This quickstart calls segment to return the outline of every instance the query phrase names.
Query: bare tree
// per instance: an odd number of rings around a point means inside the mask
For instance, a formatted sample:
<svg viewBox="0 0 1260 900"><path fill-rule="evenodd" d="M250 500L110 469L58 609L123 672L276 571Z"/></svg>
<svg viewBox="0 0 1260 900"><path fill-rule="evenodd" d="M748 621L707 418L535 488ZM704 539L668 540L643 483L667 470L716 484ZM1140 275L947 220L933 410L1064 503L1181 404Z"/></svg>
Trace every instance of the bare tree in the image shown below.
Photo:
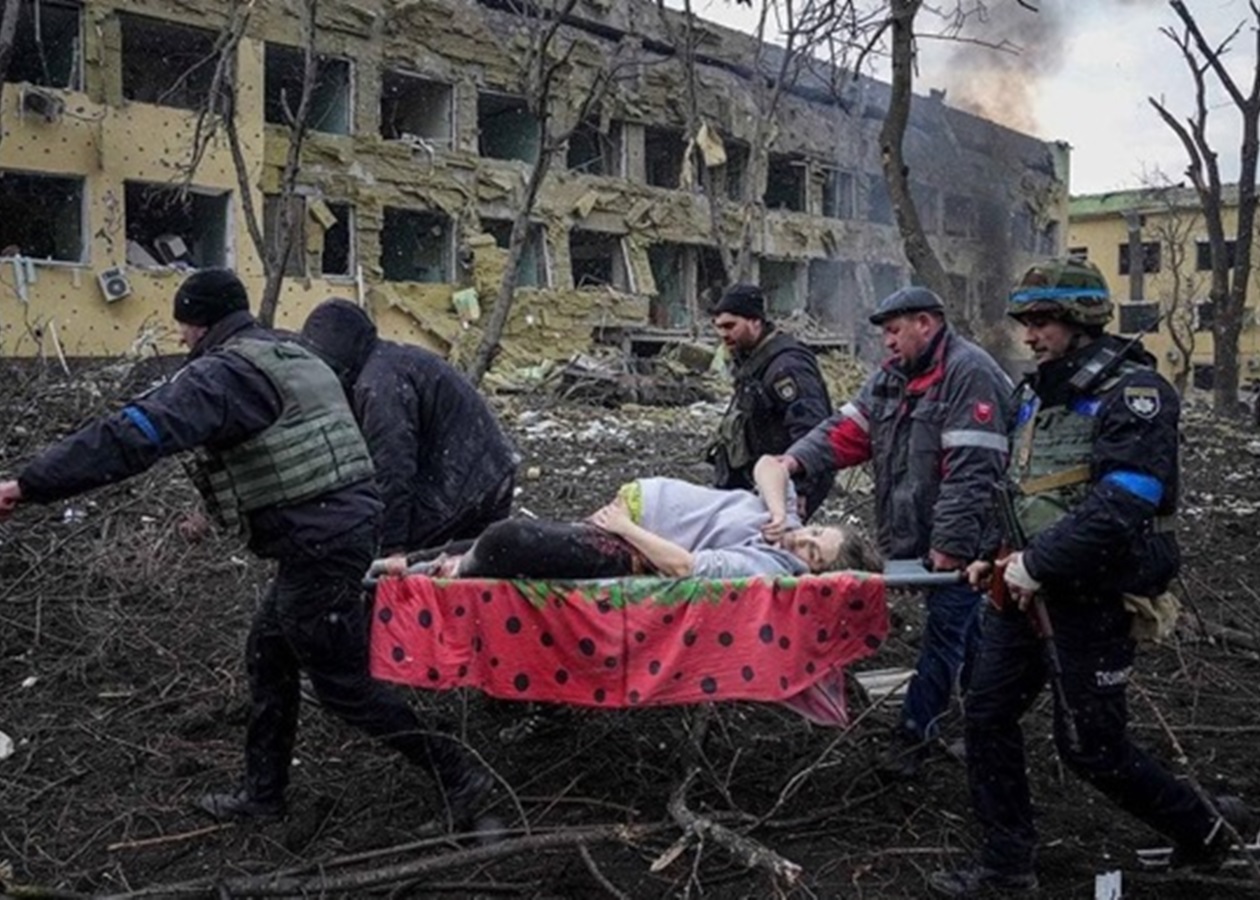
<svg viewBox="0 0 1260 900"><path fill-rule="evenodd" d="M1202 225L1197 208L1187 206L1185 199L1188 192L1182 185L1173 184L1163 172L1155 171L1143 179L1149 188L1145 195L1154 212L1148 218L1150 232L1166 250L1162 260L1166 275L1157 298L1161 317L1168 327L1175 357L1169 360L1172 364L1172 381L1179 393L1184 393L1189 383L1196 343L1197 299L1203 295L1204 277L1197 275L1194 254L1197 250L1195 237ZM1130 247L1130 261L1141 260L1141 250Z"/></svg>
<svg viewBox="0 0 1260 900"><path fill-rule="evenodd" d="M492 309L477 348L467 368L467 376L477 386L491 366L512 308L516 289L522 271L531 222L540 186L578 126L602 103L625 64L625 44L618 45L616 53L593 71L588 85L576 91L570 78L577 39L563 29L578 0L562 0L554 5L523 3L517 13L531 35L521 65L520 79L528 109L538 123L536 152L510 232L507 262Z"/></svg>
<svg viewBox="0 0 1260 900"><path fill-rule="evenodd" d="M1239 364L1238 352L1251 272L1251 258L1256 211L1256 177L1260 140L1260 9L1254 1L1249 3L1255 35L1251 85L1245 92L1222 62L1245 23L1239 23L1221 42L1211 44L1182 0L1171 0L1170 5L1181 21L1181 29L1165 28L1161 31L1178 47L1191 76L1195 91L1195 108L1183 121L1172 114L1162 99L1148 98L1154 109L1180 140L1189 158L1186 173L1200 199L1212 263L1210 297L1213 307L1214 362L1213 405L1218 415L1238 415ZM1237 192L1237 215L1234 236L1234 261L1231 269L1223 214L1225 200L1217 153L1208 139L1209 95L1208 83L1211 77L1224 91L1239 115L1242 135Z"/></svg>
<svg viewBox="0 0 1260 900"><path fill-rule="evenodd" d="M190 185L203 158L222 128L233 162L247 231L263 265L265 281L258 308L258 320L269 328L273 325L286 270L300 233L305 206L297 192L302 150L309 128L311 98L319 76L320 56L317 49L318 0L302 0L300 7L303 35L303 72L295 107L290 97L281 97L288 141L285 164L280 177L280 191L271 242L267 241L259 211L253 203L254 175L246 158L238 128L236 103L238 98L236 56L258 0L233 0L227 23L220 32L215 45L215 70L205 103L199 110L189 158L184 167L184 185Z"/></svg>
<svg viewBox="0 0 1260 900"><path fill-rule="evenodd" d="M3 100L3 92L14 47L21 0L3 0L3 4L0 8L0 105ZM0 126L0 140L3 139L4 129Z"/></svg>

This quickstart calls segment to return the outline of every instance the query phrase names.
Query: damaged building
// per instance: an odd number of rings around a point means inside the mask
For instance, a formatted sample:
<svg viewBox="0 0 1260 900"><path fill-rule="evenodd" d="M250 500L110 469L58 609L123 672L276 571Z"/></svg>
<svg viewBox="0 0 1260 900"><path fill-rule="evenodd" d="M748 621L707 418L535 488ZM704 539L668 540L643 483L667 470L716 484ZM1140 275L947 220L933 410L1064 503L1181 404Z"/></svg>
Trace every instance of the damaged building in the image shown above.
<svg viewBox="0 0 1260 900"><path fill-rule="evenodd" d="M911 282L880 165L879 138L889 87L818 66L802 68L770 106L764 73L779 71L782 52L710 23L695 22L693 55L678 52L682 18L648 1L580 0L559 30L566 52L545 132L521 69L540 24L502 0L337 0L319 4L314 82L297 184L286 218L281 179L307 57L296 3L257 4L231 57L238 158L221 130L193 156L207 122L200 115L216 92L217 46L244 4L174 0L24 0L4 98L0 160L0 353L102 355L141 349L176 350L169 326L170 297L185 272L202 266L234 266L258 298L265 271L244 211L248 201L267 241L284 218L293 220L297 246L286 264L276 325L296 329L314 303L333 295L367 304L386 336L423 344L461 360L471 354L505 266L509 238L545 133L559 124L572 132L555 153L532 210L520 279L500 361L516 365L585 348L596 334L665 339L706 329L708 300L730 280L732 251L744 249L777 319L808 323L825 343L871 345L864 315L880 297ZM912 187L926 228L970 322L996 324L1012 273L1028 256L1060 251L1067 212L1067 147L1039 141L955 109L936 93L916 98L906 141ZM579 122L563 124L601 76L610 87Z"/></svg>

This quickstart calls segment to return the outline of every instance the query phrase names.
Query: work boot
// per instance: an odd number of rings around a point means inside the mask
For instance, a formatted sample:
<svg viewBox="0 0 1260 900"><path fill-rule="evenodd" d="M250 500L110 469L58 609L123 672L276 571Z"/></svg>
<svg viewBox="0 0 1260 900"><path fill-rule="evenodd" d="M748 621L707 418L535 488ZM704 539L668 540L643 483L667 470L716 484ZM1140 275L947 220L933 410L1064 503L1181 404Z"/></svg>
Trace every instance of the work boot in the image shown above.
<svg viewBox="0 0 1260 900"><path fill-rule="evenodd" d="M442 778L442 786L445 793L445 799L453 830L457 832L472 830L477 823L478 815L484 805L495 783L492 774L480 764L463 766L453 778Z"/></svg>
<svg viewBox="0 0 1260 900"><path fill-rule="evenodd" d="M883 781L887 782L912 780L920 774L929 748L923 739L901 728L895 729L887 746L882 753L876 765L876 774Z"/></svg>
<svg viewBox="0 0 1260 900"><path fill-rule="evenodd" d="M950 897L971 897L986 894L1006 894L1029 893L1037 890L1039 885L1035 873L1031 871L1002 871L979 864L953 871L937 871L929 876L928 885L934 893Z"/></svg>
<svg viewBox="0 0 1260 900"><path fill-rule="evenodd" d="M282 818L285 813L285 805L283 799L263 800L250 797L243 788L230 792L205 794L196 800L197 807L219 821L247 821L264 822Z"/></svg>
<svg viewBox="0 0 1260 900"><path fill-rule="evenodd" d="M1255 840L1260 822L1254 812L1238 797L1229 795L1213 797L1213 804L1219 816L1214 823L1206 839L1199 844L1179 845L1174 848L1169 859L1170 868L1188 868L1201 872L1214 872L1224 864L1234 843L1234 838L1226 823L1247 843Z"/></svg>

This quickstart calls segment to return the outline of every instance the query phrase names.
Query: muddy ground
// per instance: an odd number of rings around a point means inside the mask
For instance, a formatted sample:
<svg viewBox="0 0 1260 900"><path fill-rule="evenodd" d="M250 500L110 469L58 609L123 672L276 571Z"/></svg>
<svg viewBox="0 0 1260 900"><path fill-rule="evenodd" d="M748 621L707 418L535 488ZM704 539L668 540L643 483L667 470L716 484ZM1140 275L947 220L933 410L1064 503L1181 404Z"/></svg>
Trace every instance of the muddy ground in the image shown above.
<svg viewBox="0 0 1260 900"><path fill-rule="evenodd" d="M511 829L506 842L489 847L430 836L436 804L430 780L310 704L304 704L287 820L263 826L215 826L192 809L191 799L238 777L247 704L242 640L269 569L226 536L188 543L175 525L196 500L177 463L166 463L135 481L49 508L27 508L0 529L0 729L14 744L0 764L0 882L20 896L248 896L267 892L240 877L289 871L307 895L367 895L365 886L323 890L311 878L373 877L387 896L656 897L919 897L928 871L962 862L975 843L961 764L939 753L916 783L885 787L873 776L872 761L894 716L854 698L855 726L845 733L820 729L778 708L725 704L706 716L683 709L581 714L530 741L504 745L498 734L517 712L473 695L413 693L418 708L454 715L465 739L495 767L520 806L497 809ZM1189 614L1171 644L1142 652L1131 707L1135 736L1211 792L1234 791L1260 806L1257 760L1260 623L1256 553L1260 535L1260 434L1191 414L1186 425L1183 536ZM567 517L593 510L629 477L649 473L705 479L699 452L719 405L609 408L557 400L553 386L495 399L525 456L518 505L540 516ZM1162 842L1063 771L1053 754L1044 702L1026 722L1041 831L1043 897L1092 897L1095 874L1122 869L1125 897L1230 897L1260 894L1260 874L1240 865L1215 878L1177 878L1139 868L1134 850ZM123 369L81 366L73 380L47 369L5 369L0 384L0 472L11 472L40 446L127 395ZM746 866L712 840L675 846L681 832L667 806L689 765L699 762L700 774L684 795L689 810L735 829L803 868L794 888ZM911 666L916 652L917 600L907 595L894 600L895 633L870 667ZM824 516L866 516L870 506L859 479L841 479Z"/></svg>

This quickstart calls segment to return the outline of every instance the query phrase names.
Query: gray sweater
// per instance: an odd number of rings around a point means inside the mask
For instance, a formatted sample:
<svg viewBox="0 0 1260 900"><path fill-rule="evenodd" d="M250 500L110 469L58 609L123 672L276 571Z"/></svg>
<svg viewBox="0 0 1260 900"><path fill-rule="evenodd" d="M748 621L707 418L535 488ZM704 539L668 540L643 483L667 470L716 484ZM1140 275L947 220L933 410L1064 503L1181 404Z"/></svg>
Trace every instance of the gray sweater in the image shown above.
<svg viewBox="0 0 1260 900"><path fill-rule="evenodd" d="M785 550L767 543L761 536L760 528L769 521L769 512L760 495L744 490L721 490L671 478L653 477L638 480L642 493L642 527L689 550L693 555L693 577L721 579L757 575L799 575L809 571L802 560ZM800 528L794 490L789 483L787 528Z"/></svg>

